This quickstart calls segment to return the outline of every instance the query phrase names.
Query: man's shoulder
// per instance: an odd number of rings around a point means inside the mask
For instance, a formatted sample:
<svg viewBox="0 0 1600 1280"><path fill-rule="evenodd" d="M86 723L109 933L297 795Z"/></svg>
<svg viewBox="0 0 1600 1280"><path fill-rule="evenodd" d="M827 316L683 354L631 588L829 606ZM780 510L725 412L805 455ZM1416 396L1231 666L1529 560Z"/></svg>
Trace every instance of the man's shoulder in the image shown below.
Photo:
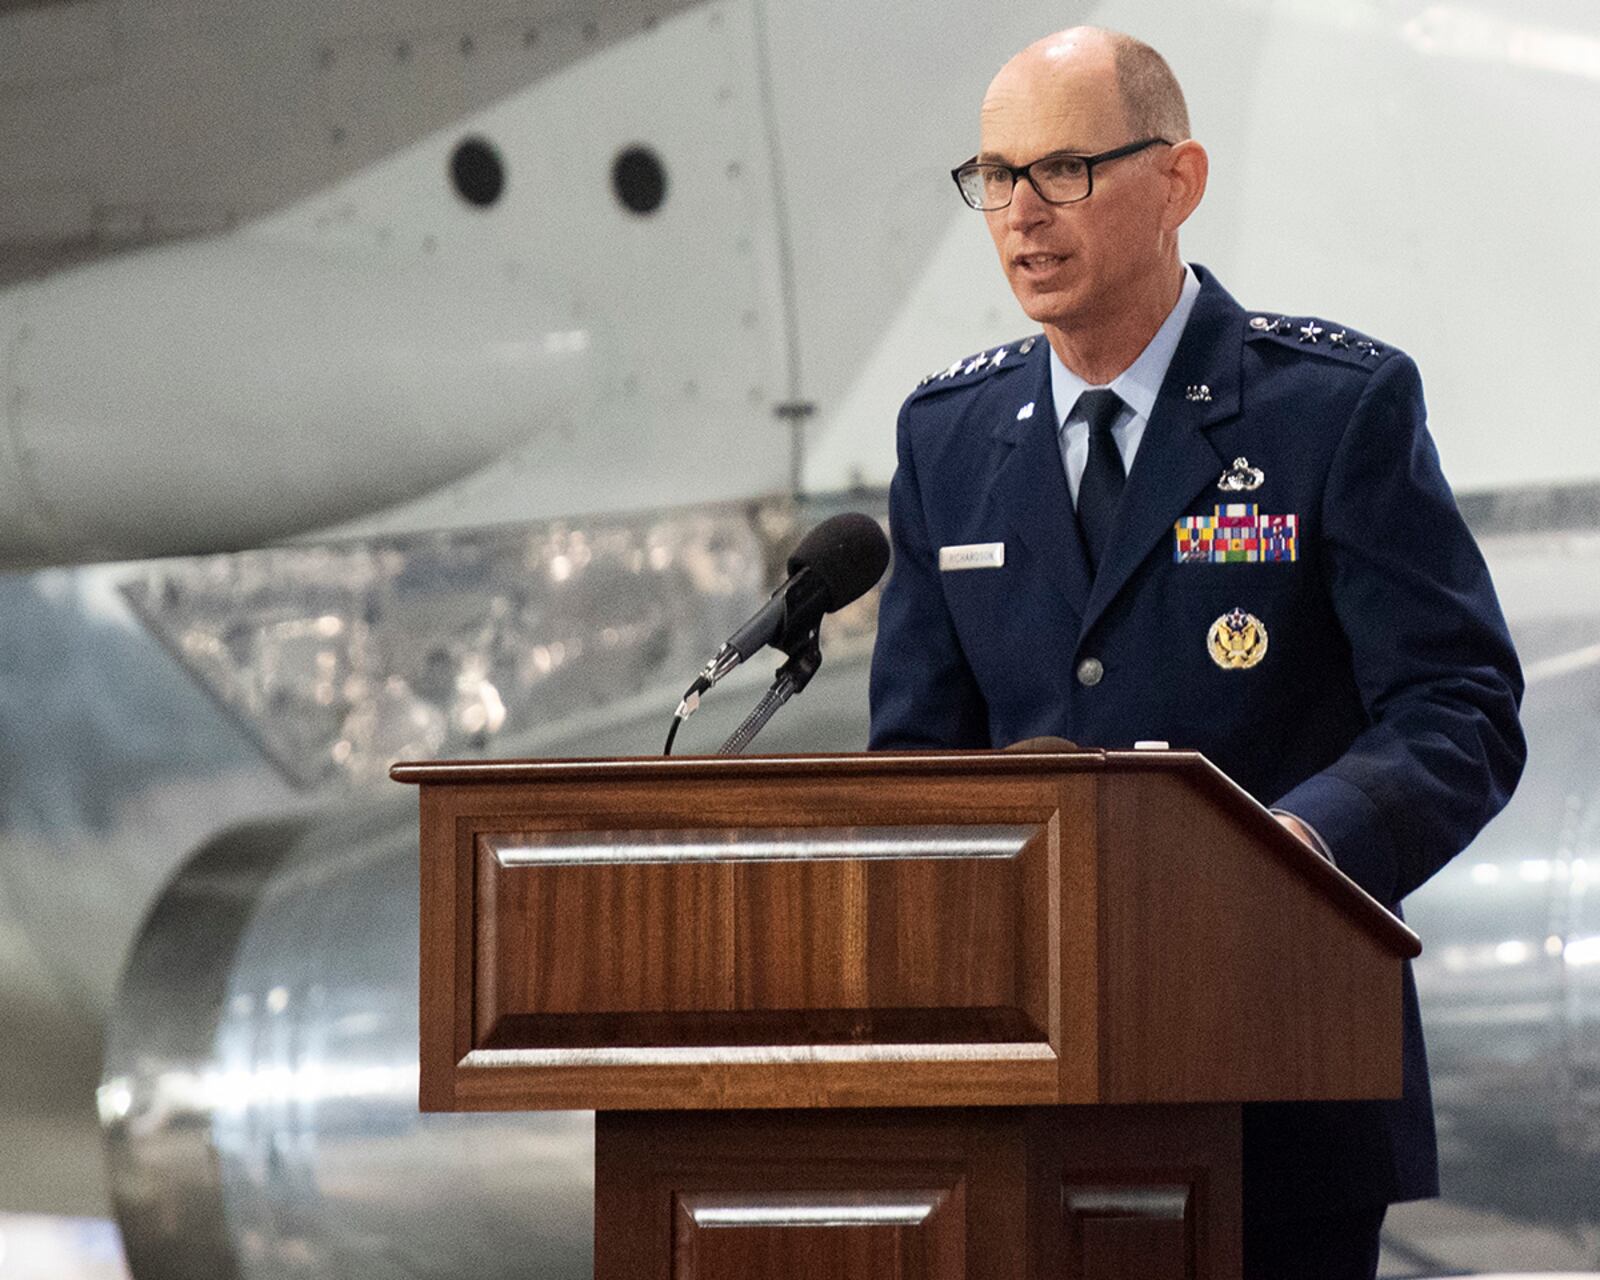
<svg viewBox="0 0 1600 1280"><path fill-rule="evenodd" d="M1268 311L1248 311L1244 313L1243 334L1246 345L1270 354L1275 361L1286 359L1289 352L1308 361L1327 362L1372 372L1391 360L1407 358L1399 348L1349 326L1319 316L1300 316Z"/></svg>
<svg viewBox="0 0 1600 1280"><path fill-rule="evenodd" d="M946 366L928 373L915 385L907 399L907 404L939 401L960 392L971 391L985 386L998 376L1011 373L1023 367L1036 348L1044 343L1043 335L1035 334L963 357Z"/></svg>

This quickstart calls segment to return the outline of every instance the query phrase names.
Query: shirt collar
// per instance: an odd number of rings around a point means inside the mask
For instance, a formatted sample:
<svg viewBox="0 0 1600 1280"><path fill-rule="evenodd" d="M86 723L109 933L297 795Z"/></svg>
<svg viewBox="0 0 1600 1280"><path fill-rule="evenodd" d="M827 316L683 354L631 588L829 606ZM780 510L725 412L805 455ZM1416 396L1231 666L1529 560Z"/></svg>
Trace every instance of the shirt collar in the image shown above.
<svg viewBox="0 0 1600 1280"><path fill-rule="evenodd" d="M1138 417L1149 418L1189 317L1201 290L1201 284L1193 268L1186 265L1180 297L1164 322L1134 362L1108 385L1130 406ZM1090 385L1066 367L1051 347L1050 352L1051 388L1058 427L1064 424L1079 396Z"/></svg>

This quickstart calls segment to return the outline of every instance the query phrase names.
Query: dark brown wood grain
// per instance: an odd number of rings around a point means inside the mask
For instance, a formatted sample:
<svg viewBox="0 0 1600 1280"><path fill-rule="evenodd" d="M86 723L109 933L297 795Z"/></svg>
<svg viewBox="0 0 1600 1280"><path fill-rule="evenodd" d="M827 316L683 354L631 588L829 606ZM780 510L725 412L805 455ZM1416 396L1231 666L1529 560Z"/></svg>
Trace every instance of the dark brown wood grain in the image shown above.
<svg viewBox="0 0 1600 1280"><path fill-rule="evenodd" d="M768 1046L752 1059L733 1050L624 1054L578 1050L553 1052L533 1065L522 1065L512 1050L510 1062L491 1049L469 1055L455 1072L452 1111L505 1111L589 1109L601 1100L605 1109L685 1108L874 1107L915 1100L915 1105L937 1107L1026 1104L1050 1102L1058 1095L1060 1066L1046 1049L1035 1056L957 1056L944 1044L907 1048L892 1045L836 1047L838 1056L829 1053L830 1046L800 1046L794 1058L783 1056L783 1046Z"/></svg>
<svg viewBox="0 0 1600 1280"><path fill-rule="evenodd" d="M1413 936L1200 759L1184 753L930 754L790 760L484 764L395 770L423 779L423 1106L444 1109L886 1106L912 1098L927 1106L1379 1096L1397 1088L1399 959ZM952 833L990 823L1032 832L1017 857L850 857L664 862L679 831L701 844L820 829L848 839L882 827ZM638 833L650 860L550 866L537 852L545 833ZM535 852L502 863L495 851L521 843Z"/></svg>
<svg viewBox="0 0 1600 1280"><path fill-rule="evenodd" d="M1237 1107L1130 1108L1112 1106L942 1111L606 1113L596 1118L596 1279L601 1280L788 1280L876 1280L880 1277L992 1280L1231 1280L1239 1272L1239 1120Z"/></svg>
<svg viewBox="0 0 1600 1280"><path fill-rule="evenodd" d="M1270 813L1198 752L1177 750L1127 752L1082 750L1070 753L939 751L797 756L685 757L643 757L602 760L522 760L398 762L389 769L392 779L410 785L456 784L483 789L514 787L528 781L544 785L565 780L614 782L638 794L650 787L710 779L721 789L763 780L821 776L837 780L960 774L994 776L1035 773L1053 763L1056 774L1108 770L1129 773L1153 770L1185 777L1199 790L1210 792L1276 857L1322 888L1331 903L1408 958L1420 954L1420 938L1323 858L1306 858L1304 844L1282 829Z"/></svg>
<svg viewBox="0 0 1600 1280"><path fill-rule="evenodd" d="M1365 1095L1392 1091L1398 1039L1398 958L1412 936L1196 756L932 754L746 762L520 763L402 770L428 780L422 791L422 1099L428 1108L889 1106L912 1091L924 1106ZM1035 832L1017 858L665 862L566 866L498 863L489 843L551 832L644 832L659 844L677 830L739 834L778 829L870 830L884 825L940 830L1013 823Z"/></svg>
<svg viewBox="0 0 1600 1280"><path fill-rule="evenodd" d="M421 1106L436 1110L597 1108L597 1273L601 1277L1143 1277L1224 1280L1239 1269L1239 1100L1391 1096L1398 1088L1401 965L1416 937L1197 755L1086 752L397 766L395 776L422 784ZM960 839L930 850L926 833Z"/></svg>
<svg viewBox="0 0 1600 1280"><path fill-rule="evenodd" d="M1165 771L1114 772L1100 791L1102 830L1110 833L1100 863L1101 1063L1107 1101L1325 1099L1400 1095L1401 965L1374 934L1333 909L1315 881L1270 853L1218 794Z"/></svg>
<svg viewBox="0 0 1600 1280"><path fill-rule="evenodd" d="M988 1115L970 1112L805 1112L605 1114L596 1118L596 1280L642 1280L803 1277L807 1280L878 1280L879 1276L957 1280L964 1277L1022 1280L1027 1275L1025 1113L1010 1110ZM716 1206L746 1210L754 1220L745 1225L704 1226L693 1219ZM867 1226L871 1217L900 1217L901 1222Z"/></svg>
<svg viewBox="0 0 1600 1280"><path fill-rule="evenodd" d="M726 924L736 956L733 1007L750 1010L867 1009L872 1003L868 988L868 879L875 869L862 862L820 861L816 862L731 866L735 905Z"/></svg>
<svg viewBox="0 0 1600 1280"><path fill-rule="evenodd" d="M1073 812L1093 817L1093 787L1087 779L1020 775L995 788L959 775L917 782L890 811L889 825L944 833L962 826L1000 824L1038 833L1016 857L569 865L499 864L492 849L536 843L539 832L642 832L653 849L677 831L747 833L776 829L872 830L885 825L883 795L870 779L802 770L782 786L710 776L666 786L600 768L590 778L563 770L523 785L430 784L455 807L459 841L472 837L470 889L457 899L472 915L470 952L448 962L471 979L459 1005L452 1096L464 1108L518 1108L535 1088L545 1106L644 1106L654 1090L685 1106L776 1106L806 1098L882 1106L913 1078L944 1101L1040 1101L1052 1098L1060 980L1049 944L1063 787L1078 790ZM756 1044L758 1025L773 1046L852 1045L885 1053L774 1063L714 1051ZM673 1052L604 1059L589 1051L608 1046ZM739 1011L757 1016L742 1032L718 1015ZM603 1076L610 1091L603 1101L586 1090ZM709 1052L689 1061L682 1051L699 1046Z"/></svg>
<svg viewBox="0 0 1600 1280"><path fill-rule="evenodd" d="M1236 1105L1185 1105L1168 1107L1112 1106L1034 1112L1049 1129L1045 1162L1052 1187L1058 1232L1050 1244L1059 1251L1044 1274L1078 1280L1143 1280L1147 1277L1237 1277L1242 1266L1240 1114Z"/></svg>
<svg viewBox="0 0 1600 1280"><path fill-rule="evenodd" d="M674 1196L673 1272L675 1280L894 1280L941 1280L964 1270L966 1216L962 1184L949 1189L896 1188L878 1191L715 1192Z"/></svg>
<svg viewBox="0 0 1600 1280"><path fill-rule="evenodd" d="M726 1029L729 1020L662 1015L749 1012L783 1044L798 1043L798 1027L849 1029L851 1010L857 1027L927 1027L919 1036L896 1039L992 1040L1045 1040L1048 1008L1042 922L1049 852L1042 842L1015 858L568 866L499 866L485 841L480 840L477 881L474 1047L507 1048L606 1042L659 1045L753 1043L751 1036L696 1040L701 1029ZM577 1024L584 1015L597 1020L591 1035ZM543 1029L564 1028L560 1041L546 1040Z"/></svg>
<svg viewBox="0 0 1600 1280"><path fill-rule="evenodd" d="M570 1014L507 1016L499 1020L483 1048L493 1050L535 1045L564 1049L705 1047L730 1049L799 1046L893 1046L1009 1044L1040 1039L1038 1029L1022 1010L1014 1007L907 1008L855 1007L839 1009L817 1008L647 1014Z"/></svg>
<svg viewBox="0 0 1600 1280"><path fill-rule="evenodd" d="M732 903L732 868L726 865L497 868L491 858L480 858L480 929L490 928L494 949L479 945L478 1026L486 1028L506 1014L563 1014L731 1010L734 1006L732 938L726 926ZM494 991L484 992L484 983L493 979Z"/></svg>

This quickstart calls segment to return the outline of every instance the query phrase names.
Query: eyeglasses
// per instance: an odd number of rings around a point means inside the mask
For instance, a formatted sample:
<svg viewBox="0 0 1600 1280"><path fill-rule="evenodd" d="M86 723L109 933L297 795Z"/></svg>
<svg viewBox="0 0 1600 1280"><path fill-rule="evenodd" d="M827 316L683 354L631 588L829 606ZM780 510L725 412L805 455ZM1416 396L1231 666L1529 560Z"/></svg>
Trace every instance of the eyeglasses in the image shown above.
<svg viewBox="0 0 1600 1280"><path fill-rule="evenodd" d="M1148 138L1093 155L1062 152L1047 155L1021 167L992 162L968 161L950 172L965 202L976 211L992 211L1006 208L1012 201L1017 181L1027 178L1040 198L1050 204L1063 205L1085 200L1093 192L1093 166L1143 151L1154 145L1175 145L1162 138Z"/></svg>

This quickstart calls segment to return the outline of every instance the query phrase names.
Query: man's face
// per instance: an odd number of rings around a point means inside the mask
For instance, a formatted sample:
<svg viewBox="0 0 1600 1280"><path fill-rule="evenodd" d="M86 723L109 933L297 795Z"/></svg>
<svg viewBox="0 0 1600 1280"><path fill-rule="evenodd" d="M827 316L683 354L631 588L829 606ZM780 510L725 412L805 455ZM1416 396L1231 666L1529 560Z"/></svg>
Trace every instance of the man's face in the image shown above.
<svg viewBox="0 0 1600 1280"><path fill-rule="evenodd" d="M1119 300L1148 287L1169 262L1170 244L1162 224L1166 190L1158 159L1167 149L1156 148L1095 167L1090 198L1060 207L1043 201L1029 181L1018 181L1009 207L984 214L1012 289L1026 314L1037 322L1069 331L1091 328L1116 313ZM1077 48L1056 57L1026 57L1008 65L994 81L982 107L982 158L1020 166L1059 150L1092 155L1136 140L1128 132L1109 54L1099 59Z"/></svg>

